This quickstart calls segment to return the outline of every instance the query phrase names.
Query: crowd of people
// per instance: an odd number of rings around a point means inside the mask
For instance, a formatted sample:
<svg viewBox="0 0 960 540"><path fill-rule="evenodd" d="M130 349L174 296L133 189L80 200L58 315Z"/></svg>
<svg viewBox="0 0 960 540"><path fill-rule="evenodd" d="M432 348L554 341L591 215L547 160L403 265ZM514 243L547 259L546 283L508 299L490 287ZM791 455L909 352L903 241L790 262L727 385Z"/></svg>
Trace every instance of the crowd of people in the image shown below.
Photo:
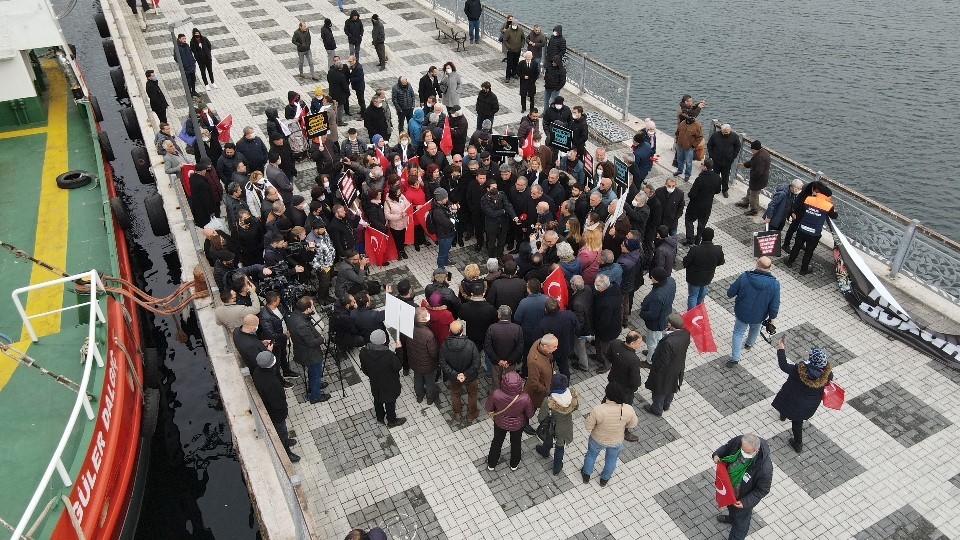
<svg viewBox="0 0 960 540"><path fill-rule="evenodd" d="M606 376L605 398L586 415L587 452L580 470L584 483L590 482L599 453L605 453L599 484L609 483L625 442L637 442L634 397L642 386L652 393L645 411L656 418L669 411L683 378L691 334L673 307L678 290L673 271L684 267L688 310L704 303L718 266L725 264L724 252L708 224L716 195L728 197L730 171L739 160L741 139L727 124L707 139L697 117L707 104L684 95L677 109L674 174L659 186L647 181L658 155L658 129L649 118L633 138L627 182L618 177L605 147L589 152L587 122L582 105L568 106L563 98L565 41L560 25L547 37L538 26L526 36L511 17L501 30L507 81L519 79L522 115L506 132L532 142L525 151L505 157L492 146L493 124L501 103L487 80L478 85L476 128L471 132L457 93L466 82L452 62L430 67L415 86L403 75L392 88L376 88L369 103L359 49L365 28L354 10L344 25L350 52L343 64L329 18L319 32L328 61L327 89L318 86L309 103L293 90L282 108L265 109L267 142L249 125L237 142L219 143L219 118L210 105L199 103L197 122L185 122L186 141L166 121L166 102L153 70L147 72L149 102L162 121L155 142L170 175L193 163L186 183L195 224L203 229L207 257L222 295L215 316L229 331L244 365L249 369L291 460L299 461L287 432L285 391L304 375L310 404L330 400L324 375L329 346L345 352L359 347L360 369L369 379L376 420L392 428L407 422L396 414L404 377L412 376L416 402L434 405L444 381L449 389L454 421L473 422L480 416L479 378L489 376L493 389L483 406L495 425L486 467L495 470L509 434L511 470L520 467L522 433L539 435L538 456L553 459L553 474L562 472L565 446L574 440L572 414L585 404L571 382L572 369ZM763 210L759 196L769 183L770 153L757 141L751 143L748 195L737 204L775 231L787 228L788 266L803 252L800 273L806 273L827 217L836 217L828 186L820 182L782 186ZM781 291L769 257L761 257L725 291L736 303L729 367L735 368L756 343L762 327L775 328ZM739 502L719 519L733 524L731 539L745 536L753 507L770 489L771 466L767 442L748 433L714 452L714 460L728 462ZM810 418L832 374L825 351L814 349L806 363L788 364L781 341L778 359L789 378L773 405L793 426L792 448L802 451L802 422ZM400 260L437 244L436 268L418 303L409 280L381 285L372 274L364 230L369 228L389 236ZM373 299L384 290L417 308L413 335L392 340ZM192 42L182 36L177 53L183 63L199 64L207 90L214 88L209 41L194 29ZM310 26L302 21L291 39L299 55L299 77L320 80L314 67ZM456 287L447 268L452 247L472 250L478 264L467 264ZM317 174L308 198L297 194L298 161L314 160ZM370 17L379 68L386 68L383 21ZM471 43L478 43L479 0L465 2ZM574 133L568 149L552 143L550 126L560 124ZM327 131L309 138L304 119L325 112ZM561 300L545 289L559 277L570 296ZM540 79L544 95L543 112L534 105ZM195 94L195 67L187 71L189 91ZM347 119L362 120L363 129L347 128ZM319 311L330 312L325 329L318 322ZM629 323L636 312L643 327ZM350 111L354 92L358 117ZM681 258L678 244L689 247Z"/></svg>

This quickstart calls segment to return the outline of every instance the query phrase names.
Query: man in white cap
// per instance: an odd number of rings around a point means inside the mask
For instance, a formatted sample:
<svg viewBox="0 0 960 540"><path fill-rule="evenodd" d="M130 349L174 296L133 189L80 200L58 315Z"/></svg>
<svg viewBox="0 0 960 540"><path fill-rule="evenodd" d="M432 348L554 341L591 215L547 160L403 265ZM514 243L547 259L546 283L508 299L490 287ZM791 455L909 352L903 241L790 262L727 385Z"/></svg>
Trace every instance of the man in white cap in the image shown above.
<svg viewBox="0 0 960 540"><path fill-rule="evenodd" d="M288 410L281 372L277 369L277 360L271 351L262 351L256 357L257 366L251 373L254 384L266 408L272 422L291 462L295 463L300 461L300 457L289 449L297 444L297 440L289 438L286 423L286 419L288 415Z"/></svg>
<svg viewBox="0 0 960 540"><path fill-rule="evenodd" d="M377 421L385 424L389 427L396 427L406 423L406 418L396 416L396 402L401 392L400 373L402 366L401 359L395 350L391 350L387 345L387 335L383 330L377 329L370 334L370 343L359 351L361 371L369 377ZM398 349L402 346L398 342L394 348Z"/></svg>

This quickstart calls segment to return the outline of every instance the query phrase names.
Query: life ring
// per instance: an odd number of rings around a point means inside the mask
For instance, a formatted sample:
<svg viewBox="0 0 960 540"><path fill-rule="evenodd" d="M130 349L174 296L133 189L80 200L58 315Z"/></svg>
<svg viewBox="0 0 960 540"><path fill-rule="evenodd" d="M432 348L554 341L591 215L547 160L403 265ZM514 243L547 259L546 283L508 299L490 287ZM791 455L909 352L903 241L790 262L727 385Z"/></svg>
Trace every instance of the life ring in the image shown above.
<svg viewBox="0 0 960 540"><path fill-rule="evenodd" d="M69 171L58 176L56 179L57 186L62 189L74 189L86 186L93 181L93 177L88 172L79 170Z"/></svg>

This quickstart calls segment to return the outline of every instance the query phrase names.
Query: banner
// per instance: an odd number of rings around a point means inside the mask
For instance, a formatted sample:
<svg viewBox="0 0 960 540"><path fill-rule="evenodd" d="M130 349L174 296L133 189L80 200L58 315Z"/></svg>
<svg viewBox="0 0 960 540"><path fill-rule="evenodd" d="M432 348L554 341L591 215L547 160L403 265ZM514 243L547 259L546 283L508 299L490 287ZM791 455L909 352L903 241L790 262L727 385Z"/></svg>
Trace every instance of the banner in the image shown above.
<svg viewBox="0 0 960 540"><path fill-rule="evenodd" d="M216 127L218 131L218 139L220 143L224 143L232 142L231 130L233 123L232 114L224 118Z"/></svg>
<svg viewBox="0 0 960 540"><path fill-rule="evenodd" d="M519 138L515 136L501 135L492 135L490 147L493 156L512 157L522 150L520 148ZM532 133L528 136L529 142L529 150L525 143L523 150L523 155L526 159L528 152L532 157L536 152L533 146L532 137Z"/></svg>
<svg viewBox="0 0 960 540"><path fill-rule="evenodd" d="M562 270L559 266L551 272L543 283L543 290L546 295L558 301L562 310L567 308L569 298L566 277Z"/></svg>
<svg viewBox="0 0 960 540"><path fill-rule="evenodd" d="M550 147L563 151L569 151L572 147L572 140L573 130L556 122L552 122L549 127L551 136L551 140Z"/></svg>
<svg viewBox="0 0 960 540"><path fill-rule="evenodd" d="M367 226L364 233L365 251L370 260L371 264L382 267L385 263L398 259L398 253L391 236L377 230L371 227Z"/></svg>
<svg viewBox="0 0 960 540"><path fill-rule="evenodd" d="M586 190L592 190L595 184L595 171L594 156L587 151L583 156L584 171L586 176Z"/></svg>
<svg viewBox="0 0 960 540"><path fill-rule="evenodd" d="M736 495L728 471L727 464L724 462L717 463L715 482L716 496L716 501L719 508L724 508L732 505L737 502Z"/></svg>
<svg viewBox="0 0 960 540"><path fill-rule="evenodd" d="M753 240L754 257L768 256L769 257L778 257L782 256L781 231L777 230L767 231L755 232Z"/></svg>
<svg viewBox="0 0 960 540"><path fill-rule="evenodd" d="M318 112L320 113L311 114L304 117L304 126L308 137L311 138L328 134L329 128L327 113L325 112Z"/></svg>
<svg viewBox="0 0 960 540"><path fill-rule="evenodd" d="M629 182L629 166L622 160L618 157L614 156L615 175L614 180L614 188L618 195L628 190Z"/></svg>
<svg viewBox="0 0 960 540"><path fill-rule="evenodd" d="M707 309L705 304L701 304L682 315L684 322L684 327L691 335L691 337L697 349L700 354L711 353L718 351L713 335L712 327L709 318Z"/></svg>
<svg viewBox="0 0 960 540"><path fill-rule="evenodd" d="M838 286L861 320L884 333L889 335L932 357L951 368L960 370L960 335L946 334L930 330L914 321L873 273L833 221L829 220L834 239L834 256Z"/></svg>
<svg viewBox="0 0 960 540"><path fill-rule="evenodd" d="M345 205L350 206L354 201L358 194L356 187L353 180L353 173L348 168L341 176L338 182L340 193Z"/></svg>
<svg viewBox="0 0 960 540"><path fill-rule="evenodd" d="M437 240L437 236L428 231L425 222L427 214L432 210L433 202L432 199L418 209L414 211L413 215L415 223L423 229L426 235L432 239L435 243Z"/></svg>

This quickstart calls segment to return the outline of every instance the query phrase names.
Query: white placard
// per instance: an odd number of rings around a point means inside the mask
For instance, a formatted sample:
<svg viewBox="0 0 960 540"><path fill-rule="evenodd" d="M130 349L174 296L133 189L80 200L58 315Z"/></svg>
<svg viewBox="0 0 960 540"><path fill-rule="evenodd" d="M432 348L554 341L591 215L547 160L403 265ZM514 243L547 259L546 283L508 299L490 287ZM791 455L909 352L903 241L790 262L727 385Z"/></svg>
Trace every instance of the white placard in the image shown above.
<svg viewBox="0 0 960 540"><path fill-rule="evenodd" d="M399 331L403 334L411 338L413 337L416 312L416 307L401 301L400 306Z"/></svg>
<svg viewBox="0 0 960 540"><path fill-rule="evenodd" d="M386 293L385 298L386 299L384 314L385 312L385 318L384 323L387 328L400 329L401 309L401 305L405 303L392 295Z"/></svg>

